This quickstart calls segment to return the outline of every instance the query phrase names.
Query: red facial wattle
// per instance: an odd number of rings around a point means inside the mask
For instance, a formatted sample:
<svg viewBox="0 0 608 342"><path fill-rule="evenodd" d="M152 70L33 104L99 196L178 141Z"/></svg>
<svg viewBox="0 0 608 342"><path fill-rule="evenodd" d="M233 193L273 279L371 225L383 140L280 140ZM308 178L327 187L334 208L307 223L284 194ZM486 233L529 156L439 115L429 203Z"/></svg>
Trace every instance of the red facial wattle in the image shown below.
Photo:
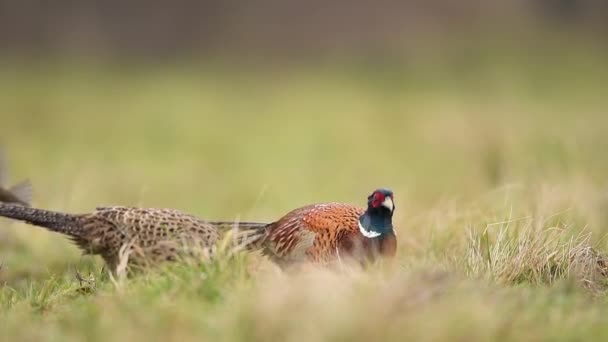
<svg viewBox="0 0 608 342"><path fill-rule="evenodd" d="M379 192L375 192L377 193L374 193L372 201L372 207L376 208L380 206L385 199L385 195Z"/></svg>

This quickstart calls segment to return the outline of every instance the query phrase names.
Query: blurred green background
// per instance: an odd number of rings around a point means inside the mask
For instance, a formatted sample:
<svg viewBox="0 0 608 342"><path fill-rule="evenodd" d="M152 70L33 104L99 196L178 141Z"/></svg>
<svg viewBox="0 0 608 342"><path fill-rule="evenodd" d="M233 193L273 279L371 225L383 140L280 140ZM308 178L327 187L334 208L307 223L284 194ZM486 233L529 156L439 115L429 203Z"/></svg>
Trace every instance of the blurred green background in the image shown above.
<svg viewBox="0 0 608 342"><path fill-rule="evenodd" d="M5 1L0 6L0 139L8 158L13 182L28 176L34 184L34 206L70 212L88 212L100 205L129 205L176 208L210 219L274 220L293 208L313 202L338 201L363 205L371 189L385 186L395 190L401 263L419 265L441 265L451 271L468 249L465 228L479 228L508 219L542 217L542 229L555 226L594 232L593 241L604 247L608 221L608 98L608 6L599 1L571 0L502 1L273 1L162 1L152 4L140 1L95 1L72 3ZM70 268L87 266L73 245L52 233L2 220L0 239L0 279L11 287L32 289L29 281L46 279L58 273L72 279Z"/></svg>

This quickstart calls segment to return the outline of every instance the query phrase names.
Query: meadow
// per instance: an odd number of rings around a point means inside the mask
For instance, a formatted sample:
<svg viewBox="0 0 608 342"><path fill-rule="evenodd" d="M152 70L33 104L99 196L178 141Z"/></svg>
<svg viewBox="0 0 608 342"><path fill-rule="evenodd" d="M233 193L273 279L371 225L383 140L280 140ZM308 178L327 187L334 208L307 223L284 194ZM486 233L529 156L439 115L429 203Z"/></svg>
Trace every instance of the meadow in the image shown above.
<svg viewBox="0 0 608 342"><path fill-rule="evenodd" d="M312 202L337 201L363 205L372 189L387 186L395 192L398 257L392 262L381 262L366 270L345 268L338 272L313 268L284 274L258 254L222 259L207 265L173 265L117 282L111 281L97 258L81 256L76 247L62 237L32 226L0 220L0 332L6 341L131 341L135 340L258 341L549 340L605 340L608 336L608 243L608 134L606 53L576 55L572 52L560 55L466 60L447 64L423 59L407 64L327 64L269 68L231 67L220 63L171 65L91 65L72 61L41 63L11 60L0 64L0 121L3 145L11 164L12 181L29 176L34 184L34 206L69 212L89 212L97 206L109 204L175 208L209 219L272 221L292 209Z"/></svg>

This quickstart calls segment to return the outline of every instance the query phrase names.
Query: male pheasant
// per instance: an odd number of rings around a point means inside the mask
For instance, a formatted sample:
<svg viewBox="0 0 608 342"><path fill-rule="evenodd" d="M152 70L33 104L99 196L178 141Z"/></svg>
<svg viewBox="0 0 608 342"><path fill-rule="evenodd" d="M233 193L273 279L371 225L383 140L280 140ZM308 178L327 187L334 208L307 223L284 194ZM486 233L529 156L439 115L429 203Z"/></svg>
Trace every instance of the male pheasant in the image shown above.
<svg viewBox="0 0 608 342"><path fill-rule="evenodd" d="M184 256L213 257L216 252L216 245L226 230L231 227L231 222L225 222L221 225L215 225L191 215L172 209L135 208L118 206L97 208L95 212L84 214L72 214L55 212L6 203L0 203L0 216L18 220L66 235L80 247L84 253L100 255L112 272L117 272L119 265L140 266L151 266L166 261L172 261ZM247 222L237 224L247 227Z"/></svg>
<svg viewBox="0 0 608 342"><path fill-rule="evenodd" d="M367 210L346 204L332 203L314 204L293 210L275 222L268 224L252 224L240 227L243 231L242 236L248 236L250 249L260 249L275 262L282 267L304 262L327 263L340 259L349 259L361 262L373 261L378 257L392 257L396 254L397 242L392 223L392 217L395 209L392 191L384 189L377 189L369 196Z"/></svg>

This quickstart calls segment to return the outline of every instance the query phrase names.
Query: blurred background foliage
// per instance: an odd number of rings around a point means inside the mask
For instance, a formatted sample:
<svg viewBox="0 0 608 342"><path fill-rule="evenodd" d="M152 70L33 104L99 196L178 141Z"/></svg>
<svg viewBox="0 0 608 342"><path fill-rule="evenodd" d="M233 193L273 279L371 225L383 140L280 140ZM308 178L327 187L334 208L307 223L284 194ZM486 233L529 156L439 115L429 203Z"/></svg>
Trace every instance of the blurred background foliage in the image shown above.
<svg viewBox="0 0 608 342"><path fill-rule="evenodd" d="M0 3L0 112L3 138L10 149L18 174L31 174L37 182L37 201L73 200L80 210L102 201L170 205L212 213L219 208L235 208L215 214L245 213L261 198L276 199L282 210L306 201L324 198L348 199L380 184L396 186L420 200L433 200L444 194L471 194L510 182L559 175L581 176L602 181L608 164L602 153L607 146L604 86L608 77L606 35L608 31L608 7L603 1L583 0L490 1L272 1L118 1L48 2L11 0ZM198 193L201 199L192 203L190 193ZM82 174L100 177L92 183Z"/></svg>
<svg viewBox="0 0 608 342"><path fill-rule="evenodd" d="M28 176L34 184L34 206L70 212L88 212L101 205L130 205L174 208L212 219L272 220L303 204L335 200L362 205L373 187L391 187L396 195L395 225L400 242L396 264L367 273L339 274L303 272L289 278L269 272L261 258L214 263L196 268L179 266L138 277L116 288L101 271L100 260L80 257L80 252L66 239L38 228L1 220L0 237L0 331L14 341L140 340L404 340L490 340L597 339L607 335L605 255L608 227L608 99L608 2L599 0L458 0L370 0L140 1L93 0L73 1L0 0L0 142L10 162L11 183ZM90 270L93 284L81 282Z"/></svg>
<svg viewBox="0 0 608 342"><path fill-rule="evenodd" d="M202 56L233 57L241 61L251 56L285 58L300 60L325 58L345 54L365 56L374 60L391 55L406 58L443 49L467 50L484 40L495 47L510 43L536 46L551 38L559 38L579 40L595 36L600 39L608 30L608 6L604 1L592 0L473 1L419 0L400 1L388 0L371 1L361 0L314 0L305 2L290 0L222 1L160 0L153 3L145 1L67 1L56 3L28 0L4 0L0 6L0 43L5 51L40 55L74 53L84 53L97 58L141 58L154 60L188 55L198 58ZM545 39L537 39L539 35L545 35Z"/></svg>

